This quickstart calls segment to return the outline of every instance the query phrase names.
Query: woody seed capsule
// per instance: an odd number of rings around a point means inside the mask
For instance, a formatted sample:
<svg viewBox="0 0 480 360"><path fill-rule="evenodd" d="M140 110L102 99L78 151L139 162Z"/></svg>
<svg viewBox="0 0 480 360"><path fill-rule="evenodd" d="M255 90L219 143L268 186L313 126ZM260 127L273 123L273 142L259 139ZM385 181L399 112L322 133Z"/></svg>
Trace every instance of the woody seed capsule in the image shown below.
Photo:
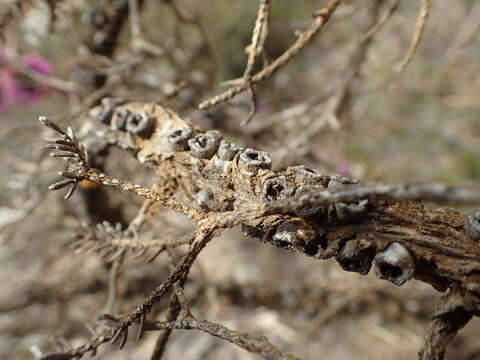
<svg viewBox="0 0 480 360"><path fill-rule="evenodd" d="M190 152L195 156L202 159L210 159L216 152L218 148L220 141L220 137L218 132L208 132L204 134L200 134L196 136L192 139L188 140L188 144L190 148Z"/></svg>
<svg viewBox="0 0 480 360"><path fill-rule="evenodd" d="M154 124L154 119L148 115L144 110L138 113L128 117L126 125L126 131L134 135L137 135L146 138L150 136L153 130Z"/></svg>
<svg viewBox="0 0 480 360"><path fill-rule="evenodd" d="M391 243L384 251L377 253L373 261L375 274L381 279L386 279L399 287L412 278L414 271L414 261L410 253L406 247L398 243Z"/></svg>
<svg viewBox="0 0 480 360"><path fill-rule="evenodd" d="M471 239L475 241L479 241L480 239L480 211L479 211L467 216L465 224L465 232L467 236Z"/></svg>
<svg viewBox="0 0 480 360"><path fill-rule="evenodd" d="M229 161L231 161L235 156L241 149L238 145L234 144L231 143L226 140L221 140L217 153L218 157L222 160Z"/></svg>
<svg viewBox="0 0 480 360"><path fill-rule="evenodd" d="M188 141L194 133L190 125L184 125L176 128L167 135L167 141L171 149L175 151L181 151L188 150Z"/></svg>
<svg viewBox="0 0 480 360"><path fill-rule="evenodd" d="M255 171L259 169L265 169L270 170L272 163L268 153L247 148L240 153L239 160L239 165L249 171Z"/></svg>

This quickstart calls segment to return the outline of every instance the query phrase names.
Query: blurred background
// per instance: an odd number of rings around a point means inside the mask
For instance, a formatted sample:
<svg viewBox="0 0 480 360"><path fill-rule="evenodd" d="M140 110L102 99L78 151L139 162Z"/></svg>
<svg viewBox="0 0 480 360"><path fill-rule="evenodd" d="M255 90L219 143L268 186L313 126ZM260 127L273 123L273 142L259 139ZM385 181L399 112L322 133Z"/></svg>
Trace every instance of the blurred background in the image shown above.
<svg viewBox="0 0 480 360"><path fill-rule="evenodd" d="M205 129L217 129L239 144L270 152L276 169L303 163L326 173L338 173L362 179L365 184L437 181L461 185L477 184L480 178L480 42L480 2L473 0L447 0L434 2L418 51L403 74L394 75L409 46L420 9L420 1L403 1L395 11L395 1L375 0L346 1L310 45L272 77L257 85L257 111L251 123L244 125L251 104L247 93L205 111L197 110L198 103L228 88L228 81L242 77L259 1L195 0L132 1L122 0L2 0L0 4L0 336L0 359L33 359L35 354L86 342L99 316L108 309L120 313L130 311L168 275L169 258L160 255L153 263L127 258L118 272L118 294L114 305L108 299L112 263L94 253L78 254L68 245L79 226L106 220L129 224L142 204L141 199L106 189L83 189L67 202L59 192L47 192L47 186L54 181L60 164L44 154L44 131L36 118L45 114L65 126L81 127L83 115L105 96L120 96L129 100L158 102ZM233 329L267 336L275 345L304 359L415 359L422 343L423 332L440 294L424 284L414 280L399 288L373 277L344 272L333 260L321 261L289 253L245 236L236 228L211 242L195 264L185 290L197 318L223 323ZM319 0L274 0L265 50L255 70L282 54L311 23L312 13L327 3ZM198 332L176 331L167 349L165 359L256 359L247 352ZM152 174L119 149L111 152L103 165L106 173L152 186ZM458 360L480 359L479 320L473 319L450 344L448 354ZM121 352L107 344L100 349L98 359L148 359L158 335L149 332L141 342L131 340ZM191 224L168 210L159 210L142 236L153 238L166 233L184 232ZM368 41L362 41L367 31L385 17L385 25ZM165 315L166 301L157 306L158 316ZM134 2L139 10L131 15Z"/></svg>

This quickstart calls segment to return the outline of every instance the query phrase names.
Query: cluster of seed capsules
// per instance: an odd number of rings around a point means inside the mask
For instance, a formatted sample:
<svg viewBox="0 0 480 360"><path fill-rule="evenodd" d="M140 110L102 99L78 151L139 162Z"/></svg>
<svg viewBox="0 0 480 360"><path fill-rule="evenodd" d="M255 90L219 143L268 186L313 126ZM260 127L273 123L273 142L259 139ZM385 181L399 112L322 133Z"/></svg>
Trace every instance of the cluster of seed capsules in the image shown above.
<svg viewBox="0 0 480 360"><path fill-rule="evenodd" d="M92 143L102 142L103 146L85 146L94 153L109 145L117 145L133 151L140 162L150 164L160 178L170 177L178 187L173 192L180 201L192 204L206 212L216 212L240 210L252 204L273 201L325 190L333 192L357 185L359 181L338 175L328 176L303 166L293 166L280 171L271 171L272 163L269 153L239 146L223 138L218 131L202 131L171 111L156 104L126 103L120 100L107 98L102 101L102 106L91 109L86 137ZM399 286L411 279L415 271L415 259L405 245L395 242L377 242L350 234L342 237L329 236L337 229L368 220L369 208L376 206L365 200L354 202L340 202L326 207L322 206L303 208L288 215L271 215L254 219L242 225L242 230L246 235L258 238L291 251L299 251L310 256L323 259L334 256L344 270L367 275L373 264L375 275Z"/></svg>

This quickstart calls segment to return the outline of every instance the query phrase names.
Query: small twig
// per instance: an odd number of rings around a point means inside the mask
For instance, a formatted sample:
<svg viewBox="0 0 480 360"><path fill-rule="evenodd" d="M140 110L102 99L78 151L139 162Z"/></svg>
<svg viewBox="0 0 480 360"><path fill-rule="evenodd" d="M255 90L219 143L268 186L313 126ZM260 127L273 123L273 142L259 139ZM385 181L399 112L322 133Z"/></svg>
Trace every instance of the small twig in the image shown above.
<svg viewBox="0 0 480 360"><path fill-rule="evenodd" d="M51 149L63 151L65 154L69 154L74 162L71 171L65 171L60 174L67 179L51 184L49 190L57 190L66 186L71 185L73 190L77 183L83 180L89 180L93 182L125 191L130 192L134 194L156 202L163 206L169 207L173 210L178 211L190 217L195 221L203 217L200 211L190 206L181 203L167 196L156 191L128 181L118 179L107 175L96 169L89 166L87 155L82 145L77 142L74 137L64 131L52 121L44 117L38 119L46 126L53 130L64 139L46 145ZM70 197L72 192L68 191L66 198Z"/></svg>
<svg viewBox="0 0 480 360"><path fill-rule="evenodd" d="M155 56L160 56L164 55L164 50L160 47L145 40L143 37L140 24L139 5L139 0L129 0L130 18L130 25L132 36L132 45L134 50L138 50Z"/></svg>
<svg viewBox="0 0 480 360"><path fill-rule="evenodd" d="M78 252L91 251L99 253L106 257L113 252L116 254L122 251L130 250L133 252L140 252L133 257L136 259L147 256L147 251L150 251L150 255L146 258L146 262L151 262L169 247L173 248L184 245L190 245L194 238L193 234L169 238L153 239L143 239L132 236L129 230L112 232L103 226L97 226L97 228L87 230L86 232L82 230L77 236L71 246L75 248Z"/></svg>
<svg viewBox="0 0 480 360"><path fill-rule="evenodd" d="M199 254L214 235L214 229L199 228L194 241L187 252L182 258L181 262L171 271L166 281L152 291L134 311L122 317L117 324L103 335L96 337L88 343L71 350L64 353L66 359L81 358L87 353L96 351L98 347L107 342L114 343L120 339L120 346L123 347L127 339L128 329L135 321L140 320L145 323L145 316L150 312L151 308L161 300L168 290L172 288L174 284L187 276L193 263Z"/></svg>
<svg viewBox="0 0 480 360"><path fill-rule="evenodd" d="M369 39L369 38L373 38L384 26L387 23L397 10L399 6L401 0L394 0L393 4L391 6L383 17L372 27L364 34L360 41L365 41Z"/></svg>
<svg viewBox="0 0 480 360"><path fill-rule="evenodd" d="M249 81L253 72L254 68L255 61L258 56L263 50L264 45L268 35L269 15L270 17L271 0L260 0L260 5L258 11L257 17L253 31L252 39L251 43L247 48L248 57L246 66L243 77L245 82Z"/></svg>
<svg viewBox="0 0 480 360"><path fill-rule="evenodd" d="M363 35L350 56L346 67L341 86L339 87L334 96L332 96L327 105L327 115L339 123L338 119L344 114L344 117L348 119L351 106L351 99L355 82L360 76L362 67L364 66L375 32L371 33L371 28L372 29L376 28L379 23L378 20L379 10L383 2L378 0L376 1L372 1L369 11L369 26L365 34L372 33L369 36ZM348 120L344 121L344 126L348 125Z"/></svg>
<svg viewBox="0 0 480 360"><path fill-rule="evenodd" d="M213 336L229 342L242 348L252 353L257 354L266 360L299 360L299 358L293 355L283 352L271 343L269 342L267 338L262 336L260 337L232 330L222 325L204 320L200 321L193 318L184 319L168 322L155 322L150 324L148 330L170 330L174 329L191 330L199 330L207 333Z"/></svg>
<svg viewBox="0 0 480 360"><path fill-rule="evenodd" d="M257 101L255 89L251 81L252 74L254 69L255 61L257 59L258 55L262 53L265 42L268 35L268 29L271 4L271 0L261 0L253 32L251 44L247 48L248 57L247 60L247 64L244 72L243 79L244 83L248 85L248 89L251 105L250 111L248 116L243 123L246 124L252 120L256 112L257 106Z"/></svg>
<svg viewBox="0 0 480 360"><path fill-rule="evenodd" d="M275 72L287 63L299 53L305 46L309 44L314 37L318 34L331 17L340 4L342 0L331 0L329 4L324 8L318 11L314 15L314 20L308 29L299 35L297 40L289 49L270 64L251 77L251 81L248 83L243 83L233 87L218 95L199 104L199 109L207 109L220 103L228 100L247 89L252 84L254 84L272 76Z"/></svg>
<svg viewBox="0 0 480 360"><path fill-rule="evenodd" d="M160 334L156 342L154 349L150 358L150 360L160 360L162 357L166 349L166 346L170 338L173 329L167 329ZM174 292L171 296L168 309L167 316L167 322L176 321L180 315L181 307L176 293Z"/></svg>
<svg viewBox="0 0 480 360"><path fill-rule="evenodd" d="M419 200L430 201L441 204L449 203L466 204L480 204L480 192L471 189L455 187L442 184L409 184L405 185L379 185L371 187L358 187L336 192L324 191L317 193L313 193L305 194L297 198L273 201L262 205L263 214L270 214L287 213L306 206L317 206L334 204L340 202L350 202L365 199L374 201L383 200L399 201L408 200Z"/></svg>
<svg viewBox="0 0 480 360"><path fill-rule="evenodd" d="M253 85L252 85L248 88L248 92L250 97L250 101L251 103L249 112L248 117L244 120L242 124L245 125L247 124L252 120L256 113L257 109L257 98L256 91Z"/></svg>
<svg viewBox="0 0 480 360"><path fill-rule="evenodd" d="M432 0L422 0L420 12L416 22L415 29L409 48L404 58L397 71L397 76L404 72L407 67L412 60L417 50L423 35L431 8L432 4Z"/></svg>
<svg viewBox="0 0 480 360"><path fill-rule="evenodd" d="M130 20L130 25L132 34L132 38L135 40L141 37L140 20L139 15L139 11L138 0L129 0Z"/></svg>
<svg viewBox="0 0 480 360"><path fill-rule="evenodd" d="M108 291L108 296L104 311L104 313L115 313L115 307L117 295L118 287L118 277L122 262L122 258L119 258L112 262L111 267L109 272Z"/></svg>
<svg viewBox="0 0 480 360"><path fill-rule="evenodd" d="M39 72L32 70L28 68L13 64L14 69L23 75L27 77L33 81L43 86L49 87L66 93L71 93L76 91L76 85L71 81L66 81L62 79L47 75L45 75Z"/></svg>

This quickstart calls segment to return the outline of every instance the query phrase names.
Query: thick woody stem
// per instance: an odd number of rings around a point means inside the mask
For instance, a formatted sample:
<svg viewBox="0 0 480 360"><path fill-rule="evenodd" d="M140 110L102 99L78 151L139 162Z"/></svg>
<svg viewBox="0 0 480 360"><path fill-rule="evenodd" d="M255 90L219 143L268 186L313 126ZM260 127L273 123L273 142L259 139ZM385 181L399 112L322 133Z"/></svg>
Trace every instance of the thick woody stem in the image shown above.
<svg viewBox="0 0 480 360"><path fill-rule="evenodd" d="M419 354L419 360L443 360L446 346L450 342L460 329L464 327L473 316L473 314L469 309L470 306L466 303L464 296L457 291L452 289L450 293L444 296L441 300L435 312L432 316L431 322L426 331L423 348Z"/></svg>

